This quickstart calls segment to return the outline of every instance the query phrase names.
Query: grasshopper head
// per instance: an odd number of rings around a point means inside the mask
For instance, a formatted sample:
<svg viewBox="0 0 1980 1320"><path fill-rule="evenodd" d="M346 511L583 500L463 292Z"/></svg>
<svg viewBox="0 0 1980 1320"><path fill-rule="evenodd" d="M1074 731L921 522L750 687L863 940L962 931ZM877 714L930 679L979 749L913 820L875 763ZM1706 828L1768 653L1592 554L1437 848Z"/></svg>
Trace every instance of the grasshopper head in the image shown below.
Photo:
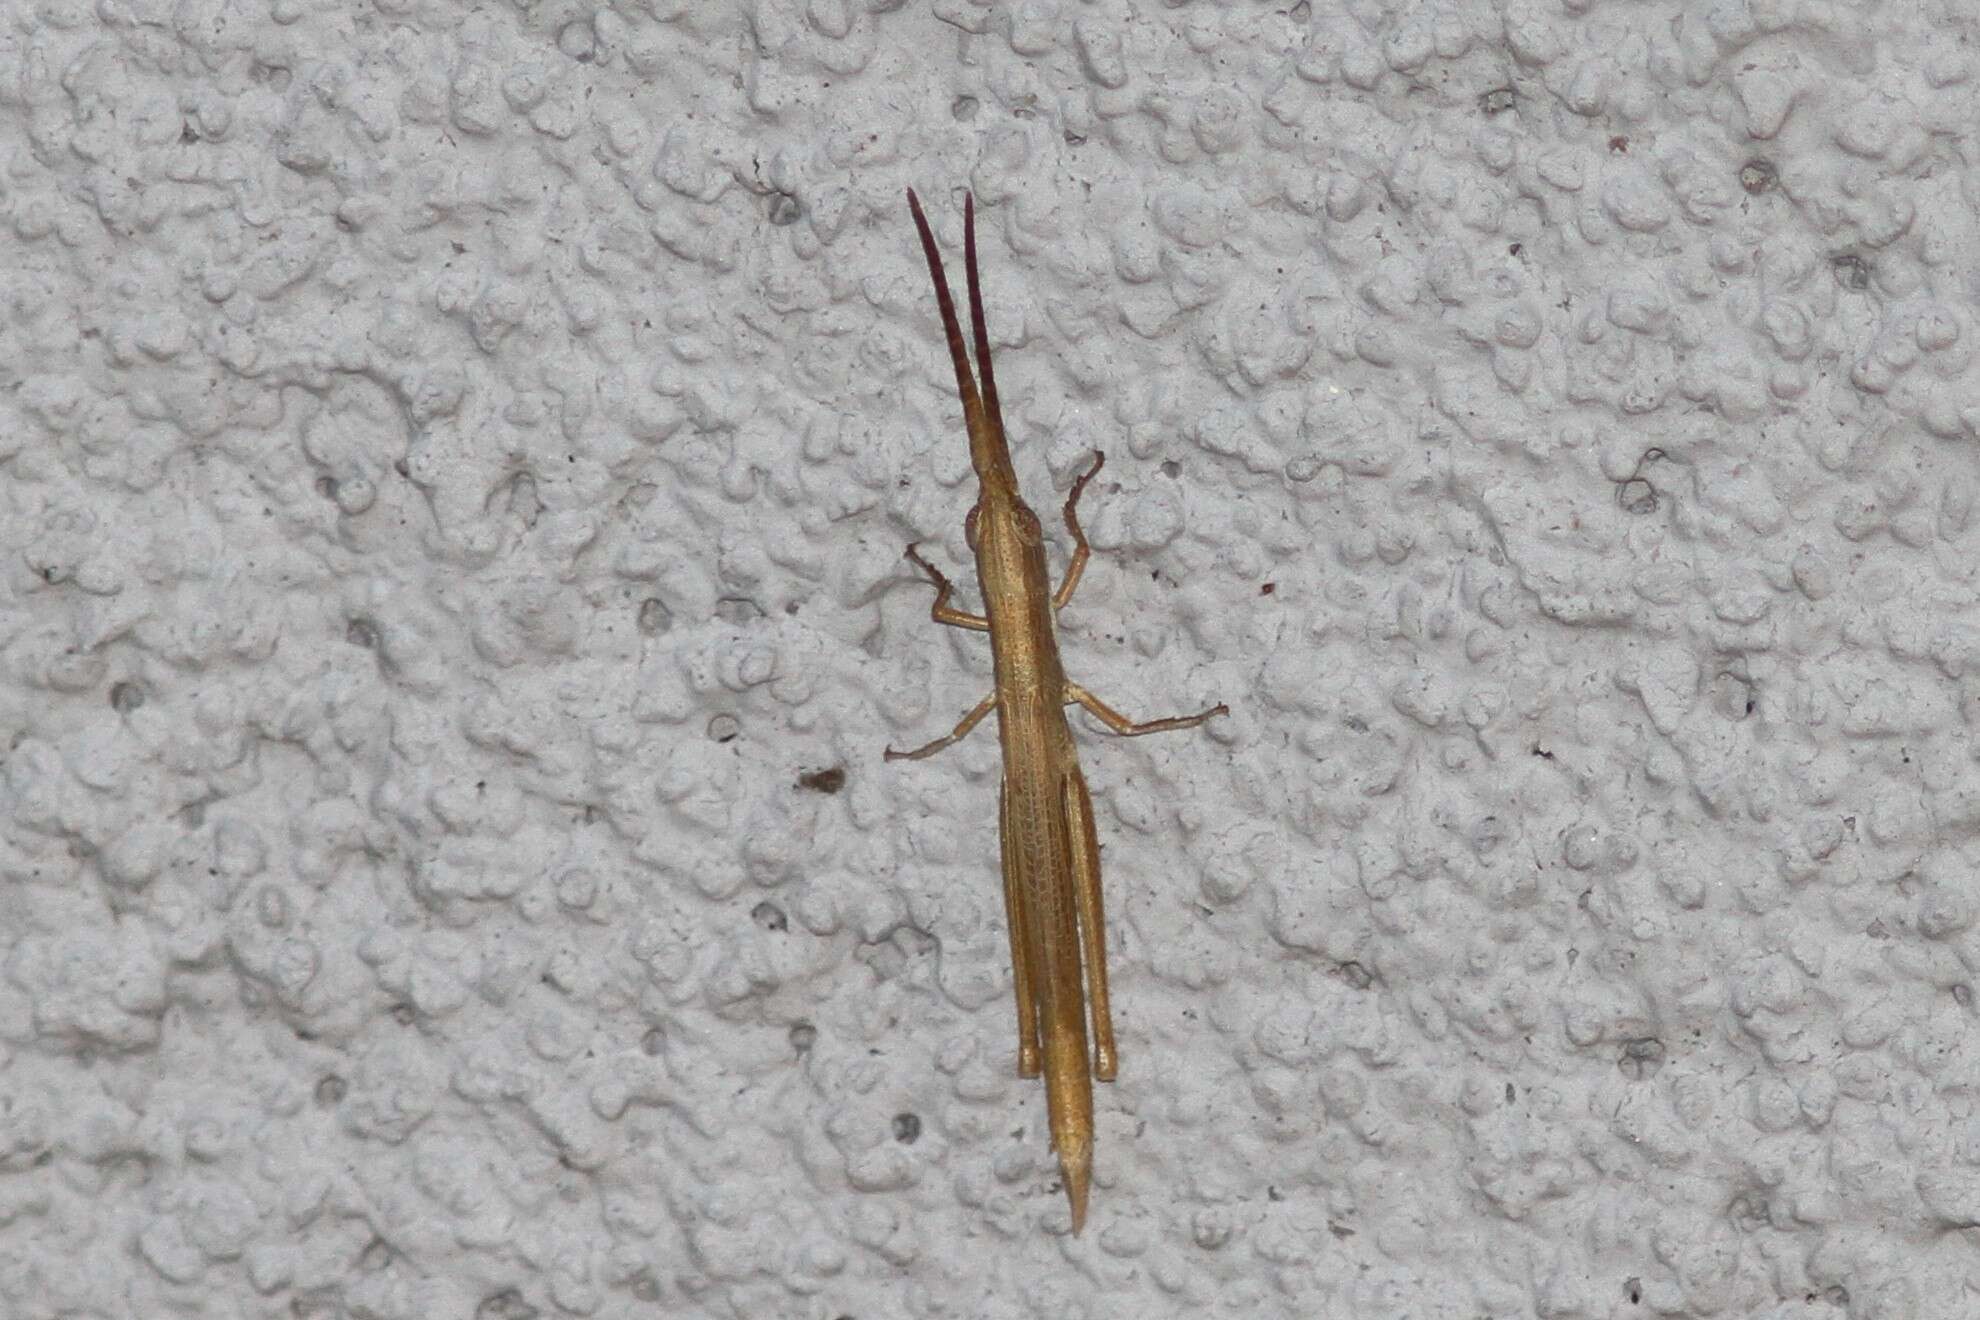
<svg viewBox="0 0 1980 1320"><path fill-rule="evenodd" d="M1042 526L1035 514L1018 496L1014 487L993 477L983 481L978 502L966 520L965 534L972 551L985 535L997 540L1014 541L1026 547L1043 544Z"/></svg>

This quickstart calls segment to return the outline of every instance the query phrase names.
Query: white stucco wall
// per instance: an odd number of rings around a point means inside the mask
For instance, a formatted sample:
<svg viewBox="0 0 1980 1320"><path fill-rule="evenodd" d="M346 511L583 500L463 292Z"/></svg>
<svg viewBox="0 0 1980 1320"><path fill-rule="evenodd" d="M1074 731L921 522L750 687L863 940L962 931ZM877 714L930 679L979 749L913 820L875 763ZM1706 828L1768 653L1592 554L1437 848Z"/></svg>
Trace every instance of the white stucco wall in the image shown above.
<svg viewBox="0 0 1980 1320"><path fill-rule="evenodd" d="M1975 16L1959 4L1792 0L1227 4L811 0L811 4L13 1L0 23L0 1313L17 1320L201 1317L1299 1318L1956 1317L1980 1308L1980 1153L1974 1005L1977 663ZM1076 717L1104 845L1122 1078L1102 1089L1092 1220L1070 1239L1036 1083L1019 1083L995 846L996 740L986 731L934 761L884 765L879 752L944 732L987 685L984 639L931 625L909 540L973 588L960 526L972 497L957 405L902 191L926 198L959 283L961 193L975 190L999 380L1025 486L1048 522L1089 449L1110 456L1083 509L1097 554L1061 632L1072 675L1137 718L1231 704L1212 729L1122 742Z"/></svg>

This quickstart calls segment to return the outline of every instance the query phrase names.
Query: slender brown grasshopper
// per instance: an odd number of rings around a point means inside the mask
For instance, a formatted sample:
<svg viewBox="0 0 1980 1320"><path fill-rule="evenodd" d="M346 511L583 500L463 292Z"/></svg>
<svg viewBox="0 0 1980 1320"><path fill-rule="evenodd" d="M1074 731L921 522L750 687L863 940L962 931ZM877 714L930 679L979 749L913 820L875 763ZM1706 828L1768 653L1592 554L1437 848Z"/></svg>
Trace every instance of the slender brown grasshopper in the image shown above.
<svg viewBox="0 0 1980 1320"><path fill-rule="evenodd" d="M1077 702L1117 734L1130 736L1196 726L1228 709L1221 704L1196 715L1135 723L1064 676L1054 630L1054 612L1069 602L1086 566L1090 548L1074 513L1081 494L1105 461L1101 453L1077 479L1064 505L1064 520L1075 546L1058 590L1050 588L1040 522L1021 497L1001 418L978 278L971 196L965 199L964 244L970 315L981 394L973 378L939 251L917 196L909 189L908 200L936 292L962 405L980 494L965 521L966 540L975 554L987 615L975 616L949 605L953 584L910 545L906 554L938 588L930 615L935 622L990 634L995 676L993 690L960 720L952 732L908 753L886 749L887 760L925 758L962 739L993 710L997 713L1004 768L1000 797L1001 857L1019 1031L1018 1074L1029 1079L1044 1071L1051 1134L1077 1235L1085 1219L1093 1143L1092 1077L1113 1081L1118 1067L1108 997L1099 853L1090 799L1063 707ZM1089 1001L1094 1045L1090 1067L1086 1021Z"/></svg>

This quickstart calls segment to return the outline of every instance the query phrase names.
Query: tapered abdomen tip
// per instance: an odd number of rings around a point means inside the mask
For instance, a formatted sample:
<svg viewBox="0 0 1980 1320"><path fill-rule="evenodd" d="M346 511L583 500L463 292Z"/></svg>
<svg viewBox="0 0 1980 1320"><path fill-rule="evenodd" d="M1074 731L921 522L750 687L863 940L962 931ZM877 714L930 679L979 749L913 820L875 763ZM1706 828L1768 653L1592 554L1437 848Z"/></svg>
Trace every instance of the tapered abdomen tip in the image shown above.
<svg viewBox="0 0 1980 1320"><path fill-rule="evenodd" d="M1080 1235L1085 1221L1091 1172L1091 1145L1081 1145L1076 1148L1068 1147L1059 1151L1063 1184L1069 1201L1072 1235Z"/></svg>

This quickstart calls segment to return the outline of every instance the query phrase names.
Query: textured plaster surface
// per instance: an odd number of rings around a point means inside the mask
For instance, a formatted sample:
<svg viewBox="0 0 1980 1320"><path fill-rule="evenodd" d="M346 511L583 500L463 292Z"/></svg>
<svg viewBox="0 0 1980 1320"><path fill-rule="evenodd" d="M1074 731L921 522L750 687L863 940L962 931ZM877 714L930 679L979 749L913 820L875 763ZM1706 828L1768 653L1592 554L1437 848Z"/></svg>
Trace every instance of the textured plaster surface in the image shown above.
<svg viewBox="0 0 1980 1320"><path fill-rule="evenodd" d="M1965 1317L1980 1300L1980 1123L1973 998L1980 685L1974 16L1961 4L1824 2L1102 3L516 4L13 0L0 24L0 1305L8 1320L150 1317L1305 1317L1309 1318ZM1093 446L1111 458L1085 509L1098 555L1062 630L1072 674L1138 718L1231 703L1211 730L1122 742L1078 718L1104 842L1122 1078L1101 1092L1093 1221L1070 1239L1035 1083L1019 1083L994 844L995 738L908 765L878 754L946 730L987 685L983 638L933 627L908 540L966 581L960 420L901 193L913 183L955 253L963 188L977 193L992 332L1022 479L1049 513Z"/></svg>

